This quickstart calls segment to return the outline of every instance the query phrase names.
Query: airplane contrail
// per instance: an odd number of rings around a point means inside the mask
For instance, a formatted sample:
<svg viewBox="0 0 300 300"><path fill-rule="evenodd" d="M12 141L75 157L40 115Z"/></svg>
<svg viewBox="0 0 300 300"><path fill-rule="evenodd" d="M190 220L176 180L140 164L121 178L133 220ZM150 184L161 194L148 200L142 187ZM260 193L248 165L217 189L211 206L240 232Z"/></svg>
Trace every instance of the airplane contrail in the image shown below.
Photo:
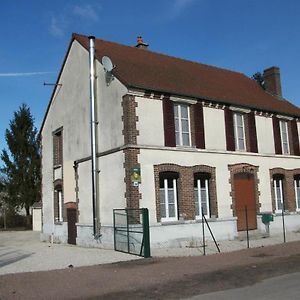
<svg viewBox="0 0 300 300"><path fill-rule="evenodd" d="M17 72L13 73L0 73L0 77L17 77L32 76L48 74L53 73L54 72Z"/></svg>

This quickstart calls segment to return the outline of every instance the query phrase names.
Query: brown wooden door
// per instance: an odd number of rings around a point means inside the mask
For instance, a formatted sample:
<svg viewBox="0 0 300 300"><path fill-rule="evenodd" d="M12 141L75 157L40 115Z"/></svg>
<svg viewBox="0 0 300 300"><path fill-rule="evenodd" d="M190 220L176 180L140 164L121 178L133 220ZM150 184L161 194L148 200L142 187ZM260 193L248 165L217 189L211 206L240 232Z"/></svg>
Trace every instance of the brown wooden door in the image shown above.
<svg viewBox="0 0 300 300"><path fill-rule="evenodd" d="M243 231L247 229L246 222L246 214L245 209L247 206L248 229L250 230L257 229L256 203L255 198L255 183L253 174L242 173L234 175L234 179L235 199L235 205L237 220L237 231Z"/></svg>
<svg viewBox="0 0 300 300"><path fill-rule="evenodd" d="M77 212L75 208L68 208L67 211L68 232L68 243L71 244L76 245L77 230L76 227L77 216Z"/></svg>

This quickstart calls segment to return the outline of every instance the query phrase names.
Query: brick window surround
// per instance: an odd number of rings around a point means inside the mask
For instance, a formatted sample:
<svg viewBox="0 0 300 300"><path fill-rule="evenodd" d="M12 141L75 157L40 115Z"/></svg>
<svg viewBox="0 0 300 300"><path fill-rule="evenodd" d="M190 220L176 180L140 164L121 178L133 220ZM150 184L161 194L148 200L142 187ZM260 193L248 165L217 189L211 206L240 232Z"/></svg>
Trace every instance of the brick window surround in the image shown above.
<svg viewBox="0 0 300 300"><path fill-rule="evenodd" d="M259 213L261 205L259 201L260 191L259 193L258 187L259 181L258 176L258 172L259 168L260 167L251 165L249 164L242 163L238 164L228 165L228 168L230 172L230 177L229 182L231 185L231 190L230 195L232 198L232 202L231 207L234 218L236 215L236 201L235 194L234 179L234 175L237 174L242 173L251 174L254 176L255 188L255 194L256 212Z"/></svg>
<svg viewBox="0 0 300 300"><path fill-rule="evenodd" d="M63 181L60 179L58 179L53 182L54 187L53 201L54 211L54 221L59 223L61 221L58 221L59 213L59 200L58 193L61 193L61 198L62 206L61 210L62 214L62 221L65 221L64 205L63 186Z"/></svg>
<svg viewBox="0 0 300 300"><path fill-rule="evenodd" d="M63 163L63 131L62 127L53 132L53 165L55 166L62 165Z"/></svg>
<svg viewBox="0 0 300 300"><path fill-rule="evenodd" d="M179 174L179 177L177 181L177 193L178 197L177 201L178 209L178 215L179 219L184 220L195 220L195 210L194 187L194 173L208 173L210 176L209 185L210 207L212 217L218 217L217 199L216 190L216 172L214 167L203 165L189 166L191 167L176 165L178 164L161 164L159 165L154 165L155 194L156 196L156 209L157 221L160 222L161 220L160 207L160 187L159 183L160 177L160 173L165 172L175 172Z"/></svg>
<svg viewBox="0 0 300 300"><path fill-rule="evenodd" d="M300 168L295 169L291 170L287 170L282 168L272 168L274 169L270 169L270 181L271 189L272 205L272 209L274 213L276 209L275 200L275 196L273 183L273 179L274 175L279 175L283 176L282 182L283 186L283 196L285 208L285 211L294 212L296 211L296 198L294 184L294 177L300 174Z"/></svg>

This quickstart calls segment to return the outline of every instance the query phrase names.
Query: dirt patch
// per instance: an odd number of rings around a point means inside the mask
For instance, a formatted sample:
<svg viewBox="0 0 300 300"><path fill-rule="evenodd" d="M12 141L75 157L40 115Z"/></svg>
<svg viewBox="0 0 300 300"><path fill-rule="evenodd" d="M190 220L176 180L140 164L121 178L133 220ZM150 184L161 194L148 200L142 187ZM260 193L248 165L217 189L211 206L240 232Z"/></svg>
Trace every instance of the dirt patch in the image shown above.
<svg viewBox="0 0 300 300"><path fill-rule="evenodd" d="M272 254L262 253L258 253L258 254L251 256L254 257L261 258L273 256Z"/></svg>
<svg viewBox="0 0 300 300"><path fill-rule="evenodd" d="M135 266L142 266L155 264L159 262L159 259L155 258L146 258L144 259L133 260L127 261L117 262L109 264L106 265L107 268L116 268L114 267L123 268L131 268Z"/></svg>

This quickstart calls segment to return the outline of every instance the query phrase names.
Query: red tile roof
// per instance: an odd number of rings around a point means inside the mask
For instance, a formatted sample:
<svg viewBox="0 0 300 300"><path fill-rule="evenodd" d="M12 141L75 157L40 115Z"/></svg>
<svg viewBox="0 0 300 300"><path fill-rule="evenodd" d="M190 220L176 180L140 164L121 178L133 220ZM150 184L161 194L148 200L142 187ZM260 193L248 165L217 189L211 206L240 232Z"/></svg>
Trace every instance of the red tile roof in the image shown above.
<svg viewBox="0 0 300 300"><path fill-rule="evenodd" d="M176 95L180 96L184 96L230 104L300 117L300 109L286 100L280 100L265 91L253 80L241 73L181 59L153 52L148 50L136 48L102 40L97 38L95 41L96 57L100 62L104 55L109 56L116 67L113 72L116 77L126 86ZM77 40L84 48L89 49L89 40L87 36L77 34L73 34L73 39Z"/></svg>

